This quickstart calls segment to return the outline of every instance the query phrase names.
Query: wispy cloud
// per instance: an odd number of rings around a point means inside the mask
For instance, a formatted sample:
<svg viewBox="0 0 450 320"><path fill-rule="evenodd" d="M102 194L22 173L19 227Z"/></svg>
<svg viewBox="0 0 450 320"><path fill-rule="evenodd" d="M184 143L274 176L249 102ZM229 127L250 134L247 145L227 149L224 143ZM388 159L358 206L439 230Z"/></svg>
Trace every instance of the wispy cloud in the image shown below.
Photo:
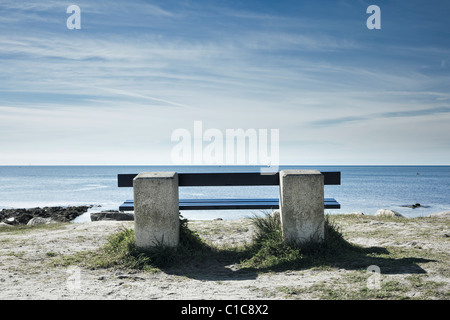
<svg viewBox="0 0 450 320"><path fill-rule="evenodd" d="M377 119L398 118L419 117L423 117L436 115L441 114L450 114L450 106L443 106L441 107L436 107L424 109L415 110L397 111L378 113L371 113L364 116L351 116L332 118L313 121L309 124L316 126L336 126L345 124L351 122L355 122L368 121Z"/></svg>
<svg viewBox="0 0 450 320"><path fill-rule="evenodd" d="M137 93L119 89L105 88L95 88L97 89L105 91L115 95L130 97L153 101L167 105L176 107L189 108L191 108L188 106L183 104L168 100Z"/></svg>
<svg viewBox="0 0 450 320"><path fill-rule="evenodd" d="M70 5L61 1L55 0L38 1L26 0L19 1L11 0L3 0L0 4L0 8L5 10L32 11L39 11L37 12L45 11L49 11L61 8L66 4L66 8Z"/></svg>

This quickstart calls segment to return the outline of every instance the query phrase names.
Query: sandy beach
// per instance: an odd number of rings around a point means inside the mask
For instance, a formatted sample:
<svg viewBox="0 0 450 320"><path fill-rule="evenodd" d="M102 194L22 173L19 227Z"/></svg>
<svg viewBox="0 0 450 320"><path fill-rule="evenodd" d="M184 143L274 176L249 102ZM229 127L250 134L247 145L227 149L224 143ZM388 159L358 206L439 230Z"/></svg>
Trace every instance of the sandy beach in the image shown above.
<svg viewBox="0 0 450 320"><path fill-rule="evenodd" d="M371 287L371 274L363 268L351 268L340 263L326 268L313 268L272 272L239 272L239 266L235 264L228 265L218 262L187 267L179 266L159 272L146 272L134 270L100 269L87 269L76 264L68 266L54 266L55 259L100 248L106 241L108 235L124 228L133 228L134 222L101 221L88 223L72 223L49 225L14 231L14 227L3 227L0 231L0 299L205 299L209 300L230 299L354 299L370 290L378 290L380 299L410 298L415 299L449 299L450 285L450 269L448 264L450 253L450 221L449 217L433 218L416 218L412 219L346 215L335 215L333 219L347 241L369 248L383 248L383 255L367 255L367 263L374 264L378 262L389 267L381 267L380 273L376 274L379 287ZM227 244L238 245L252 240L253 226L249 219L234 220L189 221L189 228L198 232L205 241L219 247Z"/></svg>

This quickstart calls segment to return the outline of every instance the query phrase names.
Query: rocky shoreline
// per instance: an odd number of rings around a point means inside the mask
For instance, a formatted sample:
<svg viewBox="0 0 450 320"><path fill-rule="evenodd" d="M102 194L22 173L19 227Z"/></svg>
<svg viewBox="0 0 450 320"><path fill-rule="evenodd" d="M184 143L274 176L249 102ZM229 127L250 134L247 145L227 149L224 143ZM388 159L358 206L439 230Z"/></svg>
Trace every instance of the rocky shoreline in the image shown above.
<svg viewBox="0 0 450 320"><path fill-rule="evenodd" d="M53 207L47 207L39 208L41 207L26 209L3 209L0 213L0 225L8 225L12 226L17 225L29 225L42 223L61 222L69 222L88 211L93 205L86 205L84 206L71 206L65 207L61 206Z"/></svg>
<svg viewBox="0 0 450 320"><path fill-rule="evenodd" d="M45 207L41 208L39 207L27 209L20 208L16 209L4 209L0 211L0 226L30 225L45 224L57 222L70 222L87 212L89 209L94 207L94 205L85 205L83 206L67 206ZM134 221L134 214L125 212L113 211L101 211L99 212L91 212L90 217L92 222L99 221ZM381 209L375 213L375 216L394 217L406 217L401 214L393 210ZM446 217L450 216L450 211L446 211L428 215L428 217ZM349 212L348 215L365 215L363 212Z"/></svg>

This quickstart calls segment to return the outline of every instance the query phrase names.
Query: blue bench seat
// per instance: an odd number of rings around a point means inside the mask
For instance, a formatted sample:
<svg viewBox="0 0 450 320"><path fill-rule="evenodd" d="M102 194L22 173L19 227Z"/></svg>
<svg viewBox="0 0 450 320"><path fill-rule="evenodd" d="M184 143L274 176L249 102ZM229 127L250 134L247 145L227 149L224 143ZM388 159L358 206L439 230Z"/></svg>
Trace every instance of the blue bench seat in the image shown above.
<svg viewBox="0 0 450 320"><path fill-rule="evenodd" d="M216 199L179 199L179 210L224 210L247 209L279 209L279 198L254 198L250 199L244 198L226 198L220 199L214 198ZM324 198L324 209L340 209L340 204L333 198ZM126 200L123 204L119 206L119 211L134 211L134 204L133 200Z"/></svg>

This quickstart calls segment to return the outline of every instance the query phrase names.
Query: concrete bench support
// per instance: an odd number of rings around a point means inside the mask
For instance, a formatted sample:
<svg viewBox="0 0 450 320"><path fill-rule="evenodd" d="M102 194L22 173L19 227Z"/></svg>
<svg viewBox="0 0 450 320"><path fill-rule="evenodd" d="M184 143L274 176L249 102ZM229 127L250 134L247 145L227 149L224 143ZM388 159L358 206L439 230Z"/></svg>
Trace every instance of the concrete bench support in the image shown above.
<svg viewBox="0 0 450 320"><path fill-rule="evenodd" d="M140 249L147 250L159 245L174 247L178 245L179 241L179 204L178 181L178 176L176 172L151 172L149 173L141 173L136 176L133 181L134 196L135 232L136 246Z"/></svg>
<svg viewBox="0 0 450 320"><path fill-rule="evenodd" d="M283 237L286 242L300 244L311 240L317 242L323 241L324 237L324 177L318 170L286 170L280 172L280 216L281 220Z"/></svg>

